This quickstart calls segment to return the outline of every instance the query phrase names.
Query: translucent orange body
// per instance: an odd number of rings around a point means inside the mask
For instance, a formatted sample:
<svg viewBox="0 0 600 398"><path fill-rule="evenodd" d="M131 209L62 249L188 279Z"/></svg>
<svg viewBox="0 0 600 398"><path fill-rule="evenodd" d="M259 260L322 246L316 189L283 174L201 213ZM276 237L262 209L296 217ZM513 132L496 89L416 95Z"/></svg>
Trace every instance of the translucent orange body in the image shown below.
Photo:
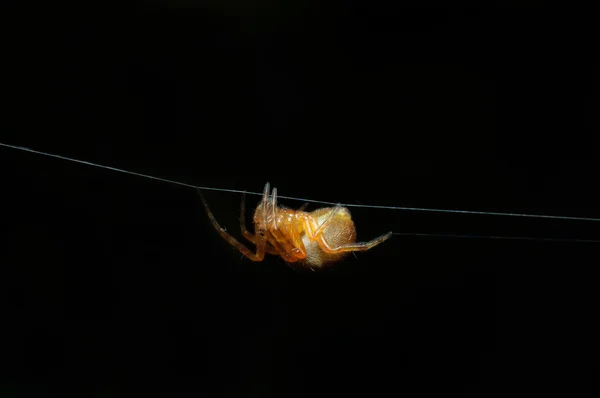
<svg viewBox="0 0 600 398"><path fill-rule="evenodd" d="M240 223L242 234L250 241L256 245L256 252L251 251L226 232L218 223L201 194L206 211L213 225L223 238L240 251L248 258L254 261L262 261L267 253L281 256L287 263L313 269L323 268L339 261L350 252L367 250L383 242L391 236L391 232L367 242L356 242L356 230L350 214L347 208L340 206L321 208L311 212L290 209L277 206L277 189L273 188L272 194L269 196L269 182L265 186L261 202L257 207L253 217L255 233L250 233L246 228L244 199L242 199Z"/></svg>

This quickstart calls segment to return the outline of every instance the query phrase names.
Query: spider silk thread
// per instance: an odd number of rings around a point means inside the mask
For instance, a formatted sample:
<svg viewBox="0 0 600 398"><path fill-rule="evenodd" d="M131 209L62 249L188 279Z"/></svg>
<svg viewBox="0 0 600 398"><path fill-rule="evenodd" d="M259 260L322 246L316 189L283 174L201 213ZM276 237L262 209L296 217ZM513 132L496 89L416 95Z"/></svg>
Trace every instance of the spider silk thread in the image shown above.
<svg viewBox="0 0 600 398"><path fill-rule="evenodd" d="M338 205L350 207L380 209L422 212L430 212L479 215L498 216L551 219L589 221L600 221L600 218L583 217L552 215L535 214L500 212L475 211L467 210L445 209L410 207L357 204L340 203L285 196L278 195L279 198L314 203L330 205L334 206ZM25 147L6 144L0 142L0 146L72 162L145 178L172 184L207 191L218 191L223 192L248 194L262 196L262 192L258 192L201 186L194 185L144 174L113 167L40 151Z"/></svg>

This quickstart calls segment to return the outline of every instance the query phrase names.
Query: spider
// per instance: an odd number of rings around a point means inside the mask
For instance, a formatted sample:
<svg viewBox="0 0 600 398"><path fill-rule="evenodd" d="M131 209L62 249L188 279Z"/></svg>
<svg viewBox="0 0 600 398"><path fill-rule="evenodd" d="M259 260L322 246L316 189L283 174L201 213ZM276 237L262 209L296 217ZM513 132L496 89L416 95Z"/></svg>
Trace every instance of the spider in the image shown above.
<svg viewBox="0 0 600 398"><path fill-rule="evenodd" d="M261 200L255 211L253 219L255 230L254 235L246 229L245 214L245 197L242 196L240 221L242 235L256 246L256 252L252 251L226 232L216 220L201 192L198 191L210 220L215 228L223 238L248 258L253 261L262 261L267 253L280 256L284 261L290 265L294 264L304 268L314 269L324 268L337 262L350 252L361 251L366 251L385 241L391 236L392 232L387 233L368 242L356 242L356 230L348 209L340 205L318 209L311 212L304 212L307 203L297 210L277 206L277 189L273 188L271 196L269 194L270 184L266 182Z"/></svg>

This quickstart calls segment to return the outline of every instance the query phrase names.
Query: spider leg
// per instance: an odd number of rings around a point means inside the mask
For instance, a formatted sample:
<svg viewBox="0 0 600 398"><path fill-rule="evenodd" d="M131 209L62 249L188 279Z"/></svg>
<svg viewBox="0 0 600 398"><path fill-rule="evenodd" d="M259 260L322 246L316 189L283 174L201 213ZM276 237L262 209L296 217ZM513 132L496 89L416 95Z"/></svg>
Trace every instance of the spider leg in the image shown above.
<svg viewBox="0 0 600 398"><path fill-rule="evenodd" d="M261 222L262 227L257 223L255 221L255 234L256 246L257 254L261 253L264 259L264 254L267 249L267 239L265 235L265 231L262 229L267 227L267 205L268 201L270 185L268 181L265 185L263 192L261 209L262 223Z"/></svg>
<svg viewBox="0 0 600 398"><path fill-rule="evenodd" d="M282 256L287 262L294 262L298 260L292 255L293 246L290 242L286 233L287 229L284 224L283 229L278 225L277 191L277 187L274 187L271 195L271 213L272 221L266 232L270 238L266 240L273 245L280 256Z"/></svg>
<svg viewBox="0 0 600 398"><path fill-rule="evenodd" d="M240 208L240 223L241 231L244 237L253 243L256 243L255 238L253 234L249 232L246 226L245 215L245 193L243 193Z"/></svg>
<svg viewBox="0 0 600 398"><path fill-rule="evenodd" d="M299 259L304 259L307 255L305 246L302 240L302 236L298 229L297 224L291 225L290 238L292 242L293 246L292 250L292 254Z"/></svg>
<svg viewBox="0 0 600 398"><path fill-rule="evenodd" d="M261 212L263 224L266 228L267 224L267 207L269 195L270 185L268 181L265 185L263 192L262 201L262 214Z"/></svg>
<svg viewBox="0 0 600 398"><path fill-rule="evenodd" d="M366 251L378 245L386 240L392 236L392 231L387 233L367 242L358 242L341 246L337 248L332 248L322 234L320 236L318 242L322 249L326 252L332 254L344 252Z"/></svg>
<svg viewBox="0 0 600 398"><path fill-rule="evenodd" d="M206 211L209 218L214 227L225 240L237 249L248 258L253 261L262 261L264 258L266 247L266 243L264 238L259 238L257 244L257 249L256 253L251 251L233 237L226 232L218 223L210 209L202 193L198 189L198 193L201 198Z"/></svg>
<svg viewBox="0 0 600 398"><path fill-rule="evenodd" d="M274 187L272 193L272 211L273 223L273 227L276 231L277 227L277 188Z"/></svg>
<svg viewBox="0 0 600 398"><path fill-rule="evenodd" d="M305 222L305 226L307 227L307 234L308 238L312 241L316 240L322 233L324 229L331 221L337 212L344 208L339 205L337 205L330 213L326 219L319 226L315 228L316 222L313 217L309 217Z"/></svg>
<svg viewBox="0 0 600 398"><path fill-rule="evenodd" d="M309 204L309 202L307 202L305 203L296 210L298 211L304 211Z"/></svg>
<svg viewBox="0 0 600 398"><path fill-rule="evenodd" d="M265 232L265 236L268 246L273 248L273 253L270 254L280 255L286 251L281 247L281 246L279 241L274 234L272 230L268 230L266 231Z"/></svg>
<svg viewBox="0 0 600 398"><path fill-rule="evenodd" d="M244 237L252 243L256 244L256 236L251 233L247 228L245 218L245 192L242 196L240 211L240 223L241 231ZM272 254L278 254L278 252L267 242L265 249L267 253Z"/></svg>
<svg viewBox="0 0 600 398"><path fill-rule="evenodd" d="M278 213L279 209L277 203L277 188L274 187L270 199L272 220L265 232L267 243L273 246L275 251L287 262L295 262L302 258L306 257L305 251L300 236L296 228L284 220L279 219ZM299 240L302 251L296 247ZM297 234L297 238L293 237Z"/></svg>
<svg viewBox="0 0 600 398"><path fill-rule="evenodd" d="M330 222L337 213L342 209L344 208L339 205L336 205L327 218L316 230L315 233L314 231L315 236L321 235L324 229Z"/></svg>
<svg viewBox="0 0 600 398"><path fill-rule="evenodd" d="M279 248L280 252L279 254L288 262L295 262L302 258L306 258L306 252L300 234L294 225L290 225L286 223L277 229L273 229L269 231L275 241L274 246L276 243Z"/></svg>

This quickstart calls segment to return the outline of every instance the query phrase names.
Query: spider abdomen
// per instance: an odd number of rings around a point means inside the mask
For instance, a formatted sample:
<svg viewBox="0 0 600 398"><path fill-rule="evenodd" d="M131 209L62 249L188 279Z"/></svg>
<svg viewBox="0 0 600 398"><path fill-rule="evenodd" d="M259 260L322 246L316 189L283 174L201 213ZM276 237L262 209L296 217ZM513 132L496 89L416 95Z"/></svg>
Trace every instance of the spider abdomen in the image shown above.
<svg viewBox="0 0 600 398"><path fill-rule="evenodd" d="M356 242L356 230L348 209L341 207L336 213L324 229L322 233L325 239L333 249ZM334 263L340 260L348 254L348 252L327 253L317 240L311 241L305 232L302 238L306 252L306 258L300 261L310 267L321 268ZM309 213L311 218L313 218L317 225L321 225L326 220L336 208L333 207L319 209Z"/></svg>

